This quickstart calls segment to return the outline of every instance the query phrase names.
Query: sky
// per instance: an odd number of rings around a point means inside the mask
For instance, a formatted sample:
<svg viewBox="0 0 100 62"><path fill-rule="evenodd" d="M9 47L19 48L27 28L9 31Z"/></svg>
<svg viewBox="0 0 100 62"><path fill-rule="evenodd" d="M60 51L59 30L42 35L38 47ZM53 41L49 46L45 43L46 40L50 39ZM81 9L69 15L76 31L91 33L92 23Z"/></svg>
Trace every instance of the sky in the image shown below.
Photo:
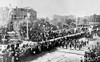
<svg viewBox="0 0 100 62"><path fill-rule="evenodd" d="M0 0L0 6L2 7L9 6L10 3L11 5L11 7L17 7L15 6L20 7L27 7L27 6L32 8L37 11L37 16L40 17L49 17L49 18L53 16L54 15L74 15L78 17L78 16L83 17L81 16L86 16L94 14L100 14L100 0Z"/></svg>

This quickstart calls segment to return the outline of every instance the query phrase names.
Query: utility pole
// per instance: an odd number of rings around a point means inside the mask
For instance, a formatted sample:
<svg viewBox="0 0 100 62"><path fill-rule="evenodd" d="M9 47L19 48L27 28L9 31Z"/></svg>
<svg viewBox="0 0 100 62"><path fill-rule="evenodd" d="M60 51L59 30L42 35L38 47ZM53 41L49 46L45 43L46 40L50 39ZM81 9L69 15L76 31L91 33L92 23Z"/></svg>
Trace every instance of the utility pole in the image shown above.
<svg viewBox="0 0 100 62"><path fill-rule="evenodd" d="M28 27L28 21L30 20L28 20L30 16L30 15L31 14L27 13L27 38L25 39L29 40L29 36Z"/></svg>
<svg viewBox="0 0 100 62"><path fill-rule="evenodd" d="M76 29L77 27L77 18L75 18L76 22Z"/></svg>

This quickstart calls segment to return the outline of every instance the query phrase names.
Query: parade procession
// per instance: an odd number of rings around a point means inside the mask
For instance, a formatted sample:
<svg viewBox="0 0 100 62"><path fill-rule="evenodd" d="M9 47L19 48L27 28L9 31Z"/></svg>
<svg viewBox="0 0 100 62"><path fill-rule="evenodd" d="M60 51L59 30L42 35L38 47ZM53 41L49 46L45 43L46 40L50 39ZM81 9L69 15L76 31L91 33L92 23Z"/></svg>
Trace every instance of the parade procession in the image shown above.
<svg viewBox="0 0 100 62"><path fill-rule="evenodd" d="M100 15L99 15L95 12L94 12L91 14L88 13L93 11L90 9L86 8L89 6L93 7L97 5L91 6L94 4L86 3L87 2L81 1L77 1L62 0L64 1L58 0L60 1L55 0L53 1L45 0L39 1L41 0L24 0L16 0L12 1L12 0L6 1L2 2L4 1L0 1L0 62L100 62ZM4 2L6 6L1 6L4 5ZM85 3L86 4L88 5L85 6ZM97 8L98 7L94 8L97 9ZM17 1L17 5L16 3Z"/></svg>
<svg viewBox="0 0 100 62"><path fill-rule="evenodd" d="M16 39L10 38L10 36L14 36L16 34L13 32L8 32L9 35L9 39L5 37L5 39L2 39L2 45L0 45L0 50L1 48L0 52L0 56L2 56L2 58L1 57L0 59L2 59L2 61L5 62L13 62L11 61L16 62L20 60L20 57L27 55L31 55L29 54L33 55L41 53L43 50L43 52L48 51L49 51L54 48L59 47L64 47L65 45L66 49L69 48L71 49L73 47L76 49L81 50L82 47L87 46L85 45L89 43L89 42L88 40L82 41L84 40L78 40L81 38L86 37L87 34L86 33L88 32L84 31L78 32L74 31L73 33L69 33L70 31L69 29L68 33L66 30L66 34L68 35L62 36L64 35L60 36L57 36L51 39L44 41L44 40L40 42L30 41L32 40L26 40ZM61 35L61 33L57 33L57 35ZM53 35L55 32L52 32ZM55 36L54 34L53 36Z"/></svg>

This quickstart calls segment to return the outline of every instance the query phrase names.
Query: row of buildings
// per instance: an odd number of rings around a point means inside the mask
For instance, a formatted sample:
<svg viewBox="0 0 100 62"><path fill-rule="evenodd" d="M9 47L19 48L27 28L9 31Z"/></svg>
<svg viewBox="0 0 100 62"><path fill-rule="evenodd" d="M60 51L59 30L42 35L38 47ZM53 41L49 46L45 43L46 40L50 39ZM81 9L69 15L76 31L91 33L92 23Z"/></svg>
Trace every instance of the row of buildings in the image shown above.
<svg viewBox="0 0 100 62"><path fill-rule="evenodd" d="M99 27L100 29L100 15L98 15L94 14L89 16L79 17L77 19L77 24L79 27L82 26L94 26L94 28Z"/></svg>
<svg viewBox="0 0 100 62"><path fill-rule="evenodd" d="M29 20L32 21L36 19L37 17L37 12L31 8L27 7L23 8L17 8L19 7L14 8L4 7L0 7L0 22L4 23L3 24L9 21L9 20L12 21L18 21L25 20L26 16L27 18L27 13L31 14L30 15Z"/></svg>
<svg viewBox="0 0 100 62"><path fill-rule="evenodd" d="M92 26L96 26L100 24L100 15L93 14L93 15L81 17L76 17L72 15L68 16L61 16L57 15L53 16L53 21L56 25L58 23L59 26L61 24L62 27L67 26L67 27L71 24L69 23L73 23L71 25L73 24L74 27L76 24L76 27L81 27Z"/></svg>
<svg viewBox="0 0 100 62"><path fill-rule="evenodd" d="M77 18L78 24L83 24L92 25L96 25L100 23L100 15L97 15L96 14L88 16L80 17Z"/></svg>

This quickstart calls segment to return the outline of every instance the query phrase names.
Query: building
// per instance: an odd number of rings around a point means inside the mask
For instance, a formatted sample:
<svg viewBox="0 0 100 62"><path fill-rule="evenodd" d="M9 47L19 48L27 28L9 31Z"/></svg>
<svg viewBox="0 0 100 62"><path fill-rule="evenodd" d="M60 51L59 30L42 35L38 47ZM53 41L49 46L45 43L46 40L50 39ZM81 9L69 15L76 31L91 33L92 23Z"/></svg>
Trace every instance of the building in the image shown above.
<svg viewBox="0 0 100 62"><path fill-rule="evenodd" d="M99 15L93 14L95 15L91 15L89 19L90 20L89 23L92 27L93 25L93 29L95 29L100 28L100 15Z"/></svg>
<svg viewBox="0 0 100 62"><path fill-rule="evenodd" d="M0 7L0 26L4 26L7 22L9 18L10 9L7 7Z"/></svg>
<svg viewBox="0 0 100 62"><path fill-rule="evenodd" d="M17 8L12 8L11 12L10 13L10 19L8 25L10 28L9 29L10 31L14 31L18 33L20 29L20 25L24 23L25 21L27 24L27 20L29 24L30 23L37 19L37 12L31 8L25 7L26 8L21 8L15 7ZM29 13L29 17L28 15Z"/></svg>
<svg viewBox="0 0 100 62"><path fill-rule="evenodd" d="M84 17L78 17L77 20L77 27L85 27L89 26L88 20Z"/></svg>
<svg viewBox="0 0 100 62"><path fill-rule="evenodd" d="M17 8L13 8L10 14L11 18L11 20L19 20L17 21L22 20L24 20L27 16L28 18L27 13L31 14L30 15L29 20L32 21L34 21L37 17L37 12L31 8L25 7L27 8L19 8L15 7Z"/></svg>

